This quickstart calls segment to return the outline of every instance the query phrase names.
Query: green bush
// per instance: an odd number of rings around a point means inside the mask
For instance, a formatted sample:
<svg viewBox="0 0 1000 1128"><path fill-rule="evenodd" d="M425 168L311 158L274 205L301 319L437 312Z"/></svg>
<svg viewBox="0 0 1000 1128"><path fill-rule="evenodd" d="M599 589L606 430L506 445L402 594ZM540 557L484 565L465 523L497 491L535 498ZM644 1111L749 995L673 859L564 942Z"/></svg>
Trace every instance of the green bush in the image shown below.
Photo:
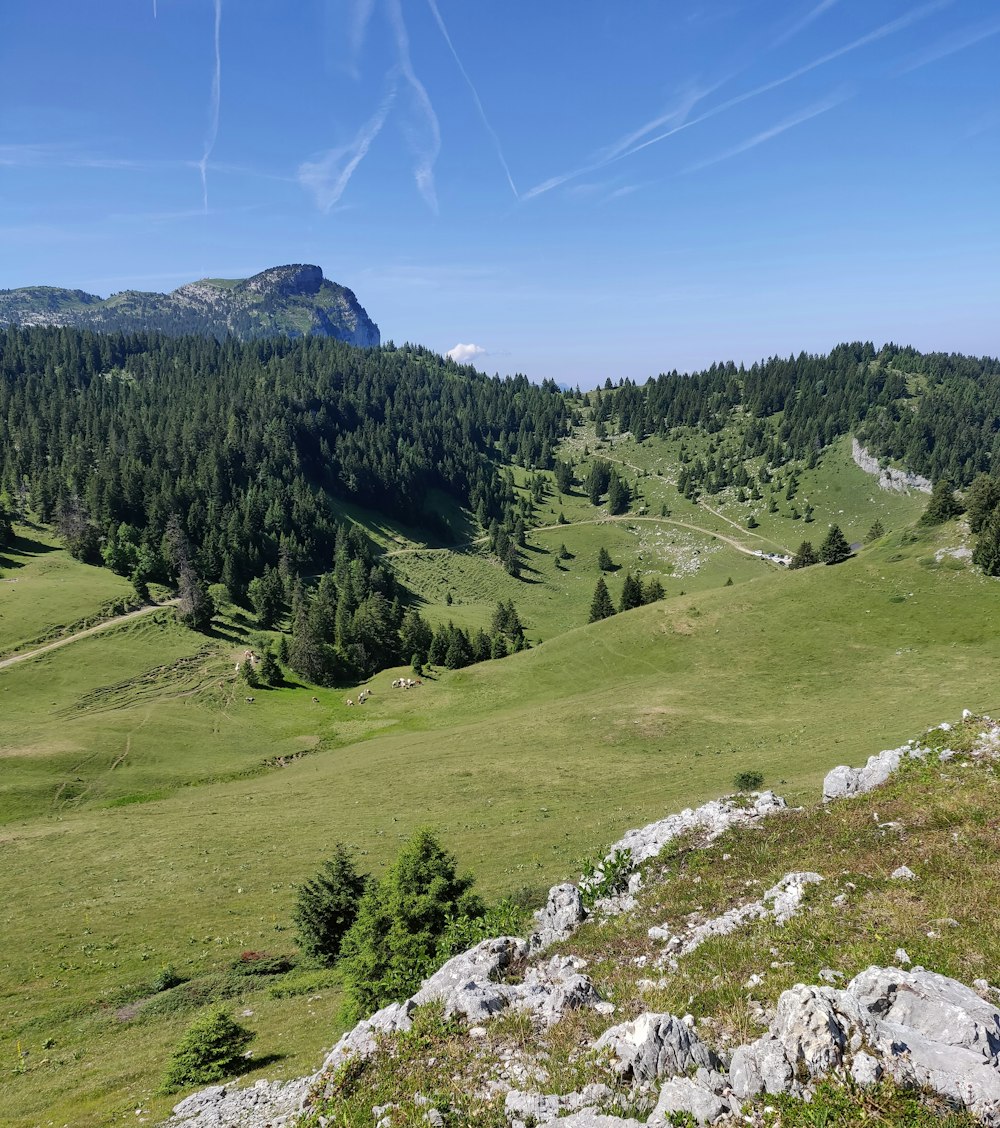
<svg viewBox="0 0 1000 1128"><path fill-rule="evenodd" d="M151 990L156 993L162 992L177 986L186 981L176 971L171 965L166 965L160 971L150 984Z"/></svg>
<svg viewBox="0 0 1000 1128"><path fill-rule="evenodd" d="M244 1052L255 1035L229 1017L224 1010L219 1009L211 1012L199 1019L187 1030L174 1053L164 1079L162 1091L168 1093L187 1086L216 1081L240 1072L245 1065Z"/></svg>
<svg viewBox="0 0 1000 1128"><path fill-rule="evenodd" d="M241 952L240 957L231 964L231 973L240 976L268 976L283 975L292 969L294 962L290 957L282 955L274 955L264 952L252 950Z"/></svg>
<svg viewBox="0 0 1000 1128"><path fill-rule="evenodd" d="M511 900L505 899L488 907L481 916L456 916L450 919L438 943L437 958L442 962L473 947L484 940L502 936L522 936L528 914Z"/></svg>
<svg viewBox="0 0 1000 1128"><path fill-rule="evenodd" d="M752 791L760 788L764 781L764 776L760 771L754 770L746 770L738 773L733 779L734 787L739 791Z"/></svg>

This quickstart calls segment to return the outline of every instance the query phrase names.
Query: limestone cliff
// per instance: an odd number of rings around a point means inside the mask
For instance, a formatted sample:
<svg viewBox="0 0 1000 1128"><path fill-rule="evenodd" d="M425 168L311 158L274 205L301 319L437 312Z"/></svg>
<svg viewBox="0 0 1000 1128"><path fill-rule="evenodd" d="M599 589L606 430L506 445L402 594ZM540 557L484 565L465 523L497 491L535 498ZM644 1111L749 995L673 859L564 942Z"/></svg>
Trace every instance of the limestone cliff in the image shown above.
<svg viewBox="0 0 1000 1128"><path fill-rule="evenodd" d="M362 348L380 345L380 331L350 289L324 278L322 268L307 263L272 267L244 280L205 279L187 284L167 294L128 290L103 299L83 291L42 286L0 291L0 325L36 326L41 325L70 326L101 331L160 331L173 336L190 333L224 338L229 335L245 340L278 335L332 337Z"/></svg>

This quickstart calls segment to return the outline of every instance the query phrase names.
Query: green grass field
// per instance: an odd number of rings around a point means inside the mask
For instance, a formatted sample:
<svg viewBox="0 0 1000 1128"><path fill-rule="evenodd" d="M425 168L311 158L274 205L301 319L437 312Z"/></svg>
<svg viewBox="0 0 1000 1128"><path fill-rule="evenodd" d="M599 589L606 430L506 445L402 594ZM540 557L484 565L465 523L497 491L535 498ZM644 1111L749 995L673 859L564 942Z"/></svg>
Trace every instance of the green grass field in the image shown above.
<svg viewBox="0 0 1000 1128"><path fill-rule="evenodd" d="M73 624L105 617L111 607L134 594L130 582L106 569L89 566L74 560L50 531L39 526L15 526L16 540L0 554L0 657L30 648Z"/></svg>
<svg viewBox="0 0 1000 1128"><path fill-rule="evenodd" d="M453 571L438 573L433 552L405 555L408 583L425 585L428 613L473 623L509 592L545 644L514 657L455 672L434 672L417 691L393 691L391 670L373 678L374 696L362 708L345 706L346 693L300 685L255 692L252 706L232 674L249 622L235 612L210 639L184 631L163 611L0 672L3 845L3 923L0 1121L22 1128L41 1123L104 1125L141 1107L161 1116L171 1102L154 1094L170 1050L195 1013L189 1000L221 997L259 1031L257 1055L278 1055L264 1075L297 1075L314 1068L337 1034L337 988L304 980L304 996L275 999L264 985L232 990L225 971L244 949L295 954L289 923L295 884L312 875L336 839L356 846L363 865L378 873L416 826L430 823L489 895L518 893L539 904L549 883L569 877L625 829L730 790L735 772L753 767L791 801L814 797L824 772L836 762L855 762L965 708L995 708L999 640L991 626L998 588L939 550L961 543L956 526L917 534L895 531L845 565L785 573L675 523L694 514L671 510L674 524L629 518L604 525L586 498L549 498L542 508L563 508L570 524L533 532L529 557L544 583L517 584L486 557L460 557ZM601 543L621 565L662 575L668 599L594 626L584 626ZM147 1011L132 1012L165 964L192 981L188 993L166 993ZM697 549L704 560L688 575L673 571ZM574 554L563 573L554 568L560 542ZM455 601L447 608L431 585L445 582ZM608 581L617 597L621 572Z"/></svg>

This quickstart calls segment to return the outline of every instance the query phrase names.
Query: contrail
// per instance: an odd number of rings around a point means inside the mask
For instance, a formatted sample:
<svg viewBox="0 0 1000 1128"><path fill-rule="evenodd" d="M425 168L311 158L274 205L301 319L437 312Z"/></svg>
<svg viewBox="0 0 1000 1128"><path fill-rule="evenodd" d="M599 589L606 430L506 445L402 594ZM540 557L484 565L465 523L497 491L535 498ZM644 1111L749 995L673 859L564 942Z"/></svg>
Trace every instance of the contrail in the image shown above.
<svg viewBox="0 0 1000 1128"><path fill-rule="evenodd" d="M222 0L214 0L215 21L214 26L214 41L215 63L209 110L209 127L206 137L203 154L198 164L202 184L204 213L208 213L207 170L207 164L217 137L219 121L221 90L221 55L220 44Z"/></svg>
<svg viewBox="0 0 1000 1128"><path fill-rule="evenodd" d="M516 200L520 198L503 153L499 138L488 119L476 88L465 68L453 44L435 0L426 0L442 34L456 63L472 94L479 115L484 126L491 137L499 160L502 166L507 180Z"/></svg>
<svg viewBox="0 0 1000 1128"><path fill-rule="evenodd" d="M836 4L839 0L821 0L816 5L776 39L771 45L771 49L781 45L789 40L803 30Z"/></svg>
<svg viewBox="0 0 1000 1128"><path fill-rule="evenodd" d="M352 143L328 151L323 158L315 162L303 162L298 168L298 179L302 185L312 191L321 210L327 212L338 202L359 163L363 160L373 142L381 130L396 98L397 84L394 79L375 114L361 128Z"/></svg>
<svg viewBox="0 0 1000 1128"><path fill-rule="evenodd" d="M522 200L529 200L583 174L597 170L611 163L628 157L759 96L786 84L834 60L893 34L951 4L954 0L933 0L875 29L871 32L792 71L787 74L730 99L698 116L624 150L619 150L612 156L597 160L572 171L550 178L523 194Z"/></svg>
<svg viewBox="0 0 1000 1128"><path fill-rule="evenodd" d="M931 1L853 41L806 64L781 77L728 100L691 121L635 146L622 155L629 156L678 132L716 116L736 106L788 83L845 55L902 30L938 10L951 4L954 0L931 0Z"/></svg>
<svg viewBox="0 0 1000 1128"><path fill-rule="evenodd" d="M896 72L899 75L905 74L975 45L984 40L1000 33L1000 21L995 23L968 28L954 34L922 54Z"/></svg>
<svg viewBox="0 0 1000 1128"><path fill-rule="evenodd" d="M439 153L441 140L439 123L427 92L413 70L409 49L409 42L399 0L388 0L387 6L397 45L400 72L412 89L416 106L421 113L429 132L429 138L421 144L416 128L407 131L416 162L415 177L418 189L430 208L437 214L438 210L433 173L433 167Z"/></svg>
<svg viewBox="0 0 1000 1128"><path fill-rule="evenodd" d="M353 10L350 32L351 65L357 78L357 60L362 48L374 5L374 0L357 0Z"/></svg>
<svg viewBox="0 0 1000 1128"><path fill-rule="evenodd" d="M823 101L809 107L737 145L715 156L694 164L683 169L683 173L692 173L714 165L748 151L788 130L840 105L850 97L851 93L840 93L829 97Z"/></svg>

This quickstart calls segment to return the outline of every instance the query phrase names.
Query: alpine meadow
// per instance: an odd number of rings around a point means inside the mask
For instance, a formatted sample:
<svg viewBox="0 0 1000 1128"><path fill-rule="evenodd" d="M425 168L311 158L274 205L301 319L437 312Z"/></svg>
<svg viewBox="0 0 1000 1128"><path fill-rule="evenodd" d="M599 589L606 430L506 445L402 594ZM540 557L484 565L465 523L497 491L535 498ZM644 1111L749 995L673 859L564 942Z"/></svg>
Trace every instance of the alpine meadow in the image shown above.
<svg viewBox="0 0 1000 1128"><path fill-rule="evenodd" d="M997 269L998 14L990 0L689 0L620 6L443 0L171 0L89 5L53 0L5 12L0 58L0 1128L1000 1128L1000 274Z"/></svg>
<svg viewBox="0 0 1000 1128"><path fill-rule="evenodd" d="M420 348L360 349L315 337L255 342L11 327L2 336L3 564L2 645L7 1033L14 1068L2 1098L7 1122L103 1124L135 1106L165 1116L179 1088L236 1072L278 1079L306 1074L344 1025L412 992L439 961L484 937L519 930L550 884L572 875L629 827L727 792L737 775L808 802L828 770L993 699L999 486L990 476L997 362L854 343L831 352L580 391L483 376ZM391 909L373 901L365 941L350 926L417 831L475 880L395 971L357 948L390 954ZM162 1076L185 1029L217 1007L250 1023L255 1048L214 1072L185 1065L163 1093ZM883 489L878 474L904 464L915 485ZM820 565L835 530L844 551ZM921 493L922 474L946 487Z"/></svg>

